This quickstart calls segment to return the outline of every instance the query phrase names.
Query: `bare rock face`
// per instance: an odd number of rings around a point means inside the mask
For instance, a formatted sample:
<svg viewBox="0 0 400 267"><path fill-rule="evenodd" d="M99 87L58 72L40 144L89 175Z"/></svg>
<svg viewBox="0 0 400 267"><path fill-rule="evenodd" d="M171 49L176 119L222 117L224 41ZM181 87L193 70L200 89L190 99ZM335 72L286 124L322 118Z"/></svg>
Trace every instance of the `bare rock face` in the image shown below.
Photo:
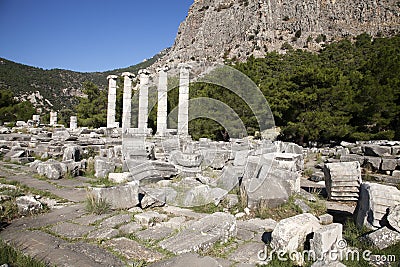
<svg viewBox="0 0 400 267"><path fill-rule="evenodd" d="M258 56L264 56L267 51L283 51L281 46L287 42L294 48L307 49L314 51L320 49L322 43L341 39L348 36L356 36L362 33L366 32L373 36L381 35L386 36L400 32L400 6L396 0L377 1L373 0L357 0L353 1L335 0L307 0L303 1L295 0L195 0L189 11L187 18L180 26L174 46L168 54L167 59L171 61L179 62L191 60L213 60L225 58L233 58L244 59L251 55Z"/></svg>

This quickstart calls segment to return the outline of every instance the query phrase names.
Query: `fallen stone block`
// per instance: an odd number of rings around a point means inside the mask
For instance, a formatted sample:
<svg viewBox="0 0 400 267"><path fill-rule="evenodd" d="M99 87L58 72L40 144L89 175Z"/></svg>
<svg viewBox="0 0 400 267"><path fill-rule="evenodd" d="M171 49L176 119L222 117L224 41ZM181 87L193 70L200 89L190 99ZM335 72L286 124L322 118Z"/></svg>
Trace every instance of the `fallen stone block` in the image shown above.
<svg viewBox="0 0 400 267"><path fill-rule="evenodd" d="M89 188L90 192L94 195L95 199L102 199L111 204L112 209L128 209L138 205L139 203L139 186L137 182L133 181L128 183L125 185L111 187L105 188L97 188L93 187Z"/></svg>
<svg viewBox="0 0 400 267"><path fill-rule="evenodd" d="M260 206L274 208L286 202L292 194L300 192L300 175L296 172L292 172L284 170L272 168L267 164L261 166L261 169L257 172L257 176L254 178L243 180L240 188L242 196L245 201L247 206L251 209Z"/></svg>
<svg viewBox="0 0 400 267"><path fill-rule="evenodd" d="M109 173L108 175L108 179L116 183L122 183L126 182L130 180L131 174L130 172L125 172L121 173Z"/></svg>
<svg viewBox="0 0 400 267"><path fill-rule="evenodd" d="M391 230L386 227L377 230L365 236L364 239L367 242L373 245L379 249L384 249L397 243L400 242L400 233L396 231Z"/></svg>
<svg viewBox="0 0 400 267"><path fill-rule="evenodd" d="M172 151L170 155L169 160L172 164L184 167L189 168L199 167L203 160L203 156L200 154L194 154L182 153L181 151L177 150L176 151Z"/></svg>
<svg viewBox="0 0 400 267"><path fill-rule="evenodd" d="M16 202L18 209L19 214L24 216L26 215L30 215L38 213L43 209L43 207L42 203L37 200L32 196L21 196L16 198Z"/></svg>
<svg viewBox="0 0 400 267"><path fill-rule="evenodd" d="M69 132L67 130L63 129L54 129L53 133L52 134L52 139L55 140L60 141L64 141L68 140L71 136Z"/></svg>
<svg viewBox="0 0 400 267"><path fill-rule="evenodd" d="M63 161L73 160L73 161L77 162L81 160L81 150L79 146L66 146L63 153Z"/></svg>
<svg viewBox="0 0 400 267"><path fill-rule="evenodd" d="M159 207L163 206L167 203L172 203L174 202L177 195L177 193L173 188L167 187L163 187L165 188L141 188L141 191L144 195L140 201L140 206L144 209L152 207Z"/></svg>
<svg viewBox="0 0 400 267"><path fill-rule="evenodd" d="M383 171L392 171L396 169L397 165L397 159L387 159L383 158L382 160L381 169Z"/></svg>
<svg viewBox="0 0 400 267"><path fill-rule="evenodd" d="M344 249L338 246L338 242L343 240L342 234L343 228L342 224L337 223L333 223L325 226L323 226L319 229L317 229L314 233L313 239L310 240L310 250L315 253L315 259L330 260L328 256L330 251L340 249Z"/></svg>
<svg viewBox="0 0 400 267"><path fill-rule="evenodd" d="M400 156L400 146L393 146L392 149L392 155L398 156L399 154Z"/></svg>
<svg viewBox="0 0 400 267"><path fill-rule="evenodd" d="M243 175L244 168L240 167L232 166L227 166L225 167L224 167L221 175L217 181L217 187L230 191L235 188L238 188L240 179Z"/></svg>
<svg viewBox="0 0 400 267"><path fill-rule="evenodd" d="M314 215L307 213L302 214L298 215L285 219L281 220L276 226L272 233L272 237L271 246L273 249L280 250L286 252L292 252L296 251L303 246L306 239L307 235L321 228L319 221Z"/></svg>
<svg viewBox="0 0 400 267"><path fill-rule="evenodd" d="M324 225L328 225L333 223L333 216L329 214L324 214L320 216L319 215L320 224Z"/></svg>
<svg viewBox="0 0 400 267"><path fill-rule="evenodd" d="M368 168L375 171L380 170L381 165L382 161L382 158L378 157L372 157L366 156L364 159L364 164L362 166L366 168Z"/></svg>
<svg viewBox="0 0 400 267"><path fill-rule="evenodd" d="M190 189L185 192L182 201L180 201L180 197L178 195L176 200L182 207L189 207L205 205L213 202L217 206L224 196L228 194L228 191L220 188L214 188L207 185L200 185L194 187ZM175 189L178 191L180 189Z"/></svg>
<svg viewBox="0 0 400 267"><path fill-rule="evenodd" d="M235 217L232 214L218 212L204 217L188 226L188 227L180 232L176 235L164 240L159 243L161 247L177 255L190 252L194 252L208 248L217 242L225 243L232 237L236 236L237 230Z"/></svg>
<svg viewBox="0 0 400 267"><path fill-rule="evenodd" d="M377 157L390 156L391 154L391 147L387 146L371 145L367 145L363 146L364 155L369 156Z"/></svg>
<svg viewBox="0 0 400 267"><path fill-rule="evenodd" d="M359 162L342 162L338 163L327 163L324 168L326 191L327 189L328 198L329 200L344 201L357 201L359 196L359 187L361 183L361 170Z"/></svg>
<svg viewBox="0 0 400 267"><path fill-rule="evenodd" d="M361 164L359 165L363 165L365 158L364 160L364 156L356 154L347 154L349 155L344 155L340 157L340 161L343 162L352 162L357 161Z"/></svg>
<svg viewBox="0 0 400 267"><path fill-rule="evenodd" d="M110 161L106 158L96 157L95 160L95 166L94 164L95 170L95 176L98 178L103 178L107 177L107 175L115 170L115 166L116 166L114 162Z"/></svg>
<svg viewBox="0 0 400 267"><path fill-rule="evenodd" d="M47 161L39 163L38 164L36 169L39 175L42 175L47 177L47 178L55 180L63 178L68 171L67 165L63 163L51 159Z"/></svg>
<svg viewBox="0 0 400 267"><path fill-rule="evenodd" d="M225 165L229 158L231 152L228 150L212 150L206 149L208 150L201 150L201 154L203 158L203 163L202 163L204 166L208 166L214 169L222 169Z"/></svg>
<svg viewBox="0 0 400 267"><path fill-rule="evenodd" d="M296 144L292 143L288 143L286 146L285 151L285 153L289 153L302 155L303 153L303 147L300 146Z"/></svg>
<svg viewBox="0 0 400 267"><path fill-rule="evenodd" d="M366 182L361 185L360 192L360 198L359 198L355 214L356 216L356 224L360 227L364 225L370 228L375 229L385 225L382 220L387 213L387 209L393 206L400 204L400 190L394 187L375 183Z"/></svg>
<svg viewBox="0 0 400 267"><path fill-rule="evenodd" d="M400 233L400 205L396 205L389 208L389 210L387 218L389 225L398 232Z"/></svg>

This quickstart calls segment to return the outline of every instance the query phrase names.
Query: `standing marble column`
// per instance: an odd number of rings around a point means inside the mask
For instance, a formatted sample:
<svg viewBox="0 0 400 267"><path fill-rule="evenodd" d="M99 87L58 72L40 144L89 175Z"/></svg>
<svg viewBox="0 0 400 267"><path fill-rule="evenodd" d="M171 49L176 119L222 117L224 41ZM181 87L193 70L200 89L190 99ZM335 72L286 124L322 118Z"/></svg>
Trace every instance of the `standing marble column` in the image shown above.
<svg viewBox="0 0 400 267"><path fill-rule="evenodd" d="M167 102L168 80L168 73L167 75L168 67L166 66L162 68L160 68L157 70L159 74L158 95L158 99L157 120L157 132L156 134L160 136L165 136L167 132Z"/></svg>
<svg viewBox="0 0 400 267"><path fill-rule="evenodd" d="M147 133L148 129L148 102L149 78L149 74L150 74L148 70L140 70L138 74L139 74L140 85L139 86L139 105L138 124L138 130L144 134Z"/></svg>
<svg viewBox="0 0 400 267"><path fill-rule="evenodd" d="M124 132L131 127L131 116L132 96L132 79L135 77L133 73L125 72L121 74L124 78L124 82L123 101L123 105L122 122L122 126L123 132Z"/></svg>
<svg viewBox="0 0 400 267"><path fill-rule="evenodd" d="M57 124L57 112L50 112L50 125L53 126Z"/></svg>
<svg viewBox="0 0 400 267"><path fill-rule="evenodd" d="M107 120L107 128L114 128L120 126L115 122L116 108L116 98L117 80L118 76L114 75L109 75L107 78L109 83L108 96Z"/></svg>
<svg viewBox="0 0 400 267"><path fill-rule="evenodd" d="M71 116L70 119L70 129L77 129L77 116Z"/></svg>
<svg viewBox="0 0 400 267"><path fill-rule="evenodd" d="M178 120L178 136L183 137L188 137L188 127L189 95L189 86L190 76L189 78L191 66L184 63L182 63L177 66L180 70L179 96Z"/></svg>

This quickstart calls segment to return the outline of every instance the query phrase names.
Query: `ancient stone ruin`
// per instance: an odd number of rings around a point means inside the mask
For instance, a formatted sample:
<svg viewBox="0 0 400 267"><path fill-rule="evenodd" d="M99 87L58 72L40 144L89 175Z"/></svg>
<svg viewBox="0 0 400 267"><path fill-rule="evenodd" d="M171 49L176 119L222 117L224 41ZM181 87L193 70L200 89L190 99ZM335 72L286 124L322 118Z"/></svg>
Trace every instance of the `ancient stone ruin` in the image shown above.
<svg viewBox="0 0 400 267"><path fill-rule="evenodd" d="M343 246L347 224L354 217L357 226L372 229L361 240L382 249L395 245L400 241L400 189L400 143L387 141L347 143L329 147L302 147L297 144L252 137L233 138L228 142L217 142L202 137L197 142L189 136L189 90L191 67L183 63L179 67L179 99L176 128L171 129L168 120L167 98L169 69L165 67L157 70L157 130L153 134L148 124L151 73L146 70L139 71L137 93L132 85L135 75L126 72L122 74L124 80L122 125L116 122L116 83L118 76L109 76L107 128L93 129L79 127L76 116L71 116L69 128L58 126L56 113L52 113L50 125L40 126L40 117L33 117L33 123L0 130L0 152L2 159L0 168L0 206L6 210L6 203L14 203L20 218L8 221L9 225L0 231L0 237L9 244L24 244L20 248L26 253L54 265L74 266L78 263L87 266L123 266L144 263L153 266L187 266L191 264L202 266L228 266L240 264L269 264L268 251L278 251L296 256L290 260L299 265L304 263L300 252L307 249L315 253L313 266L343 266L339 261L328 257L329 252L344 253L350 248ZM132 114L132 97L138 93L138 114ZM133 127L133 117L138 117L137 126Z"/></svg>

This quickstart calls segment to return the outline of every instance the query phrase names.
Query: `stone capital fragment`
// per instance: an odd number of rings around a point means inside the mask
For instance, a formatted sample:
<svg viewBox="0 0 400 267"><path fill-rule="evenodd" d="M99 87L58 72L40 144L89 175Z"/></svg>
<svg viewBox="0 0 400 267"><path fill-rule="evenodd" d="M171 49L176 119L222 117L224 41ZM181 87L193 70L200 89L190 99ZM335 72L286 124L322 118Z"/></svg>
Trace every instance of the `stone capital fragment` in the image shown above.
<svg viewBox="0 0 400 267"><path fill-rule="evenodd" d="M109 75L108 77L107 75L107 80L113 79L117 79L119 77L115 75Z"/></svg>

